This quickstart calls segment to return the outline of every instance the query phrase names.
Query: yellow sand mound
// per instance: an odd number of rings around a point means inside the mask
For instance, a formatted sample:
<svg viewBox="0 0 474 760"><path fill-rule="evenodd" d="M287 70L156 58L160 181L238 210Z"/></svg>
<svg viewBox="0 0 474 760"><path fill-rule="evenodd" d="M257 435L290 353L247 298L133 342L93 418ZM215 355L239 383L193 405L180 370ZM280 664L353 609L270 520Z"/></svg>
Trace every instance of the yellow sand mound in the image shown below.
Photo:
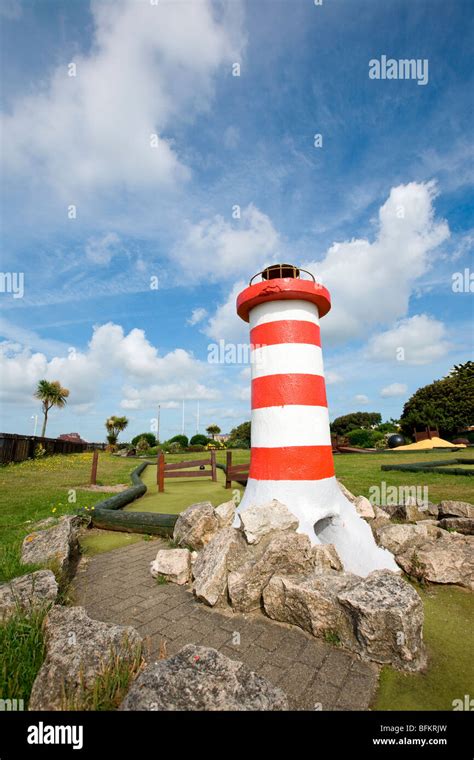
<svg viewBox="0 0 474 760"><path fill-rule="evenodd" d="M438 437L431 437L433 438L420 441L407 445L396 447L396 451L404 450L406 451L427 450L437 448L459 448L466 447L465 444L454 444Z"/></svg>

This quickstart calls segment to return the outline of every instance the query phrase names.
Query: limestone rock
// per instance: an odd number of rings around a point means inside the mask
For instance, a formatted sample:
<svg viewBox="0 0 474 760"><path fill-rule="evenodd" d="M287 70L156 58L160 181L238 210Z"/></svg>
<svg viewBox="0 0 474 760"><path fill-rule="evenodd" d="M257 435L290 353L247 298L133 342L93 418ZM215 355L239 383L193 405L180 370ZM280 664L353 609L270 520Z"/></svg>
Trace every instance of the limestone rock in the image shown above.
<svg viewBox="0 0 474 760"><path fill-rule="evenodd" d="M18 610L28 613L33 610L39 609L55 603L58 592L58 586L53 572L49 570L40 570L29 574L15 578L8 582L0 585L0 621L5 621Z"/></svg>
<svg viewBox="0 0 474 760"><path fill-rule="evenodd" d="M71 705L79 699L83 687L87 688L92 686L103 667L111 662L111 658L117 656L123 661L133 661L141 644L141 638L134 628L105 623L89 618L84 608L54 606L45 620L46 646L46 657L33 685L29 706L29 710L62 710L66 704Z"/></svg>
<svg viewBox="0 0 474 760"><path fill-rule="evenodd" d="M358 496L355 501L355 505L357 513L362 517L366 519L375 519L375 514L374 509L370 501L366 497L362 496Z"/></svg>
<svg viewBox="0 0 474 760"><path fill-rule="evenodd" d="M21 559L24 564L36 564L45 565L53 562L58 564L59 572L68 573L71 569L72 565L79 553L79 545L78 538L81 519L77 516L65 515L58 523L52 527L29 534L23 541Z"/></svg>
<svg viewBox="0 0 474 760"><path fill-rule="evenodd" d="M418 505L409 502L399 506L397 512L397 516L409 522L414 522L422 520L426 515L424 511L420 509Z"/></svg>
<svg viewBox="0 0 474 760"><path fill-rule="evenodd" d="M408 550L396 556L397 563L410 575L420 576L432 583L449 584L458 584L474 591L474 537L440 531L442 535L436 540L429 541Z"/></svg>
<svg viewBox="0 0 474 760"><path fill-rule="evenodd" d="M433 532L439 532L436 527L423 524L395 524L392 523L383 525L375 531L377 542L395 555L404 553L408 549L426 541Z"/></svg>
<svg viewBox="0 0 474 760"><path fill-rule="evenodd" d="M299 522L295 516L289 511L287 507L275 499L268 503L263 505L251 505L240 514L241 526L247 540L248 544L256 544L267 534L273 531L277 531L290 530L294 531L298 528Z"/></svg>
<svg viewBox="0 0 474 760"><path fill-rule="evenodd" d="M281 532L274 536L261 556L255 561L252 556L242 566L228 575L228 591L232 607L239 612L248 612L260 608L261 604L262 591L274 573L281 575L303 573L307 573L311 571L313 564L313 554L310 540L308 535L285 532Z"/></svg>
<svg viewBox="0 0 474 760"><path fill-rule="evenodd" d="M343 566L338 554L333 544L321 544L312 546L313 566L315 572L325 572L332 569L340 571L343 571Z"/></svg>
<svg viewBox="0 0 474 760"><path fill-rule="evenodd" d="M353 649L357 647L351 618L338 601L338 595L344 591L361 582L361 578L355 575L333 572L305 576L284 576L274 575L263 591L263 598L265 611L271 619L296 625L315 636L323 636L330 634L337 637L343 643Z"/></svg>
<svg viewBox="0 0 474 760"><path fill-rule="evenodd" d="M229 501L221 504L215 508L215 512L218 522L219 528L228 527L232 526L234 520L236 508L236 504L234 500Z"/></svg>
<svg viewBox="0 0 474 760"><path fill-rule="evenodd" d="M210 502L200 502L192 505L180 514L175 524L173 536L174 541L179 545L188 547L191 549L202 549L211 539L217 531L219 527L218 520L215 514L213 506Z"/></svg>
<svg viewBox="0 0 474 760"><path fill-rule="evenodd" d="M419 670L426 665L426 656L423 643L423 605L421 599L412 586L393 572L378 570L373 572L360 583L338 593L338 600L349 612L354 622L358 642L362 656L383 664L390 664L400 669Z"/></svg>
<svg viewBox="0 0 474 760"><path fill-rule="evenodd" d="M351 503L355 505L357 497L349 491L339 479L337 479L337 482L341 490L344 495Z"/></svg>
<svg viewBox="0 0 474 760"><path fill-rule="evenodd" d="M442 528L446 530L453 530L459 533L467 535L474 535L474 518L460 517L450 517L441 519L438 524Z"/></svg>
<svg viewBox="0 0 474 760"><path fill-rule="evenodd" d="M375 519L389 521L390 519L390 514L386 511L378 506L374 506L374 509Z"/></svg>
<svg viewBox="0 0 474 760"><path fill-rule="evenodd" d="M466 502L445 500L439 504L439 518L452 517L458 517L474 519L474 505Z"/></svg>
<svg viewBox="0 0 474 760"><path fill-rule="evenodd" d="M139 710L152 711L255 711L288 710L288 703L284 693L241 663L229 658L212 648L187 645L173 657L159 661L148 667L139 675L119 709L123 711Z"/></svg>
<svg viewBox="0 0 474 760"><path fill-rule="evenodd" d="M247 545L240 531L234 527L222 528L199 554L193 566L194 583L193 587L196 597L210 606L215 606L218 602L225 603L227 598L227 575L243 561L248 549Z"/></svg>
<svg viewBox="0 0 474 760"><path fill-rule="evenodd" d="M168 581L181 585L185 584L190 580L191 568L191 552L187 549L170 549L158 551L155 559L151 564L150 572L153 577L157 577L162 576Z"/></svg>

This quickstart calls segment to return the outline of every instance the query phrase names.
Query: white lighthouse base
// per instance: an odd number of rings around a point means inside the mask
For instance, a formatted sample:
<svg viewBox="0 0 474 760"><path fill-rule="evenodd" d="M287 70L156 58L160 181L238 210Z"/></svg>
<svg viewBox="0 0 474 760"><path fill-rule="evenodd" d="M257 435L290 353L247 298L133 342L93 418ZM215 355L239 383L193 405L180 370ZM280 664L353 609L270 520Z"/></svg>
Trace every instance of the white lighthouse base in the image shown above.
<svg viewBox="0 0 474 760"><path fill-rule="evenodd" d="M286 506L299 520L298 532L307 534L313 544L334 544L345 570L364 577L374 570L383 569L400 572L392 554L387 550L377 546L370 527L363 518L358 515L354 506L343 494L335 477L315 481L257 480L249 478L243 497L238 507L234 524L236 528L240 523L238 515L251 505L264 504L276 499Z"/></svg>

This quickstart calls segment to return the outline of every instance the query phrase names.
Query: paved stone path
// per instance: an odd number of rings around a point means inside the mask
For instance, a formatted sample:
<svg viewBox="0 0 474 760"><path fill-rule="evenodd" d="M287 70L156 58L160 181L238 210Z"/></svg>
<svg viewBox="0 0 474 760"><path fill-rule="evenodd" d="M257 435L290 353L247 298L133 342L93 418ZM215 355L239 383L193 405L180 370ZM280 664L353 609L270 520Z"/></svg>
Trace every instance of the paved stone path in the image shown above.
<svg viewBox="0 0 474 760"><path fill-rule="evenodd" d="M344 650L314 638L297 628L274 622L259 613L244 615L212 610L195 599L188 587L180 587L174 584L160 584L150 576L149 567L159 548L166 548L169 544L160 540L140 542L81 561L73 585L76 604L84 606L91 617L103 621L134 626L148 642L150 657L156 656L165 643L167 657L189 643L213 647L233 659L239 660L283 690L287 694L292 709L316 710L367 710L376 688L378 677L377 667Z"/></svg>

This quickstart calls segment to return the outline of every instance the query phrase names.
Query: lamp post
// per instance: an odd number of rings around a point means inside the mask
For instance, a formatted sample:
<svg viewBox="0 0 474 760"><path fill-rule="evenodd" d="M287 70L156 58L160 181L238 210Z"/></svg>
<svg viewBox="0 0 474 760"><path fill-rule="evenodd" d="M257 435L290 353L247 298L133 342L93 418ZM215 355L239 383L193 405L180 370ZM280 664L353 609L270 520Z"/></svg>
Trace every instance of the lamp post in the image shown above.
<svg viewBox="0 0 474 760"><path fill-rule="evenodd" d="M335 545L346 570L365 575L377 568L398 569L393 556L376 545L369 525L358 515L354 506L343 494L336 480L331 442L320 333L320 320L331 308L330 294L309 272L310 279L302 279L300 270L295 266L284 264L269 267L260 273L262 280L254 284L255 276L237 298L237 314L250 324L252 413L250 470L245 492L237 511L276 499L285 504L299 519L299 531L308 534L313 543L331 543Z"/></svg>

